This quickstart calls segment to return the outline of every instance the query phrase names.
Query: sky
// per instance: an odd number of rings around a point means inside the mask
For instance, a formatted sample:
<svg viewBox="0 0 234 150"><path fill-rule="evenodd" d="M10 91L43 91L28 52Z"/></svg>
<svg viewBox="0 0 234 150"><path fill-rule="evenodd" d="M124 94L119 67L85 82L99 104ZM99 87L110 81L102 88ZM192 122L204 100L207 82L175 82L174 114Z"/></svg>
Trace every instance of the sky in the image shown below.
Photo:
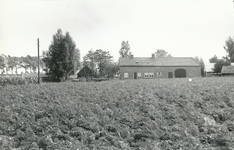
<svg viewBox="0 0 234 150"><path fill-rule="evenodd" d="M27 56L25 55L37 56L37 40L39 37L40 43L40 52L47 50L52 41L52 37L60 27L64 33L69 32L81 54L81 60L86 53L91 49L95 50L98 49L109 51L117 62L122 41L129 41L131 51L134 57L149 57L158 49L163 49L169 53L174 57L193 57L197 56L203 59L205 63L208 63L210 58L216 54L220 59L227 54L224 49L225 41L229 36L234 37L234 5L233 0L94 0L0 0L0 54L15 56Z"/></svg>

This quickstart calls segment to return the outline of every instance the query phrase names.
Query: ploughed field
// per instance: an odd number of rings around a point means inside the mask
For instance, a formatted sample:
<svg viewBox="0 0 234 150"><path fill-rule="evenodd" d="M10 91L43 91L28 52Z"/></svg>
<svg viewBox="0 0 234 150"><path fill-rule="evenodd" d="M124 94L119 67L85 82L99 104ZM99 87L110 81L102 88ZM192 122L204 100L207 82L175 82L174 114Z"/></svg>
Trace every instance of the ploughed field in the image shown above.
<svg viewBox="0 0 234 150"><path fill-rule="evenodd" d="M22 150L26 149L35 150L51 150L55 149L68 150L78 150L98 149L102 150L121 149L127 150L134 149L140 150L149 149L226 149L234 149L234 77L215 77L213 78L195 78L190 82L188 78L180 79L138 80L124 80L97 82L75 82L53 83L37 85L10 85L0 88L0 149L9 149Z"/></svg>

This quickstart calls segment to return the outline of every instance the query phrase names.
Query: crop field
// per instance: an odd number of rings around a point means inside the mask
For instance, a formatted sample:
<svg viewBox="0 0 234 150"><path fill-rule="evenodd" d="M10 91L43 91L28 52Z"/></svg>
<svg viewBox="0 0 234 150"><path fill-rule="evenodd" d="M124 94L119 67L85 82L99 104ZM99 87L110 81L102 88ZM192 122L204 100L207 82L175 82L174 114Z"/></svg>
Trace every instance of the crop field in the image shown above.
<svg viewBox="0 0 234 150"><path fill-rule="evenodd" d="M234 77L214 77L212 78L195 78L190 82L188 78L180 79L138 80L122 80L98 82L75 82L49 83L22 85L8 85L4 87L0 86L0 149L29 150L112 150L118 149L129 150L158 150L162 149L169 150L176 149L180 150L207 149L214 150L218 149L229 150L234 150Z"/></svg>

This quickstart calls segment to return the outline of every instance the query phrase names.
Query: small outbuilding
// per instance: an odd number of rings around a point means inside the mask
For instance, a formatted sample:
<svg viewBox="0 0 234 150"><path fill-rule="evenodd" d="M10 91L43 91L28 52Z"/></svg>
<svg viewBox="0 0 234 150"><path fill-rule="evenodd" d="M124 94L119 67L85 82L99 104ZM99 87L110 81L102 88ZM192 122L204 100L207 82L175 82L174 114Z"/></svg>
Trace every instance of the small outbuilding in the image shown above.
<svg viewBox="0 0 234 150"><path fill-rule="evenodd" d="M230 65L231 66L223 66L221 72L222 75L224 76L228 75L232 75L233 77L234 73L234 66Z"/></svg>
<svg viewBox="0 0 234 150"><path fill-rule="evenodd" d="M87 77L85 78L90 77L92 76L92 71L89 67L85 65L77 74L77 77Z"/></svg>

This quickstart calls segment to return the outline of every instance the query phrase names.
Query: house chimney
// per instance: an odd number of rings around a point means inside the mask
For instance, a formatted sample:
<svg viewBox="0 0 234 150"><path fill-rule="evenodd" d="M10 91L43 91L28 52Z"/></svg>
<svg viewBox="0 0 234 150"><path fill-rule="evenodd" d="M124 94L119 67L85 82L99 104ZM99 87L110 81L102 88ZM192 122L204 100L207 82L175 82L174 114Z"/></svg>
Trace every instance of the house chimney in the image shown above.
<svg viewBox="0 0 234 150"><path fill-rule="evenodd" d="M155 58L155 53L153 53L152 56L152 58Z"/></svg>
<svg viewBox="0 0 234 150"><path fill-rule="evenodd" d="M131 53L131 55L129 55L129 58L132 59L134 57Z"/></svg>

